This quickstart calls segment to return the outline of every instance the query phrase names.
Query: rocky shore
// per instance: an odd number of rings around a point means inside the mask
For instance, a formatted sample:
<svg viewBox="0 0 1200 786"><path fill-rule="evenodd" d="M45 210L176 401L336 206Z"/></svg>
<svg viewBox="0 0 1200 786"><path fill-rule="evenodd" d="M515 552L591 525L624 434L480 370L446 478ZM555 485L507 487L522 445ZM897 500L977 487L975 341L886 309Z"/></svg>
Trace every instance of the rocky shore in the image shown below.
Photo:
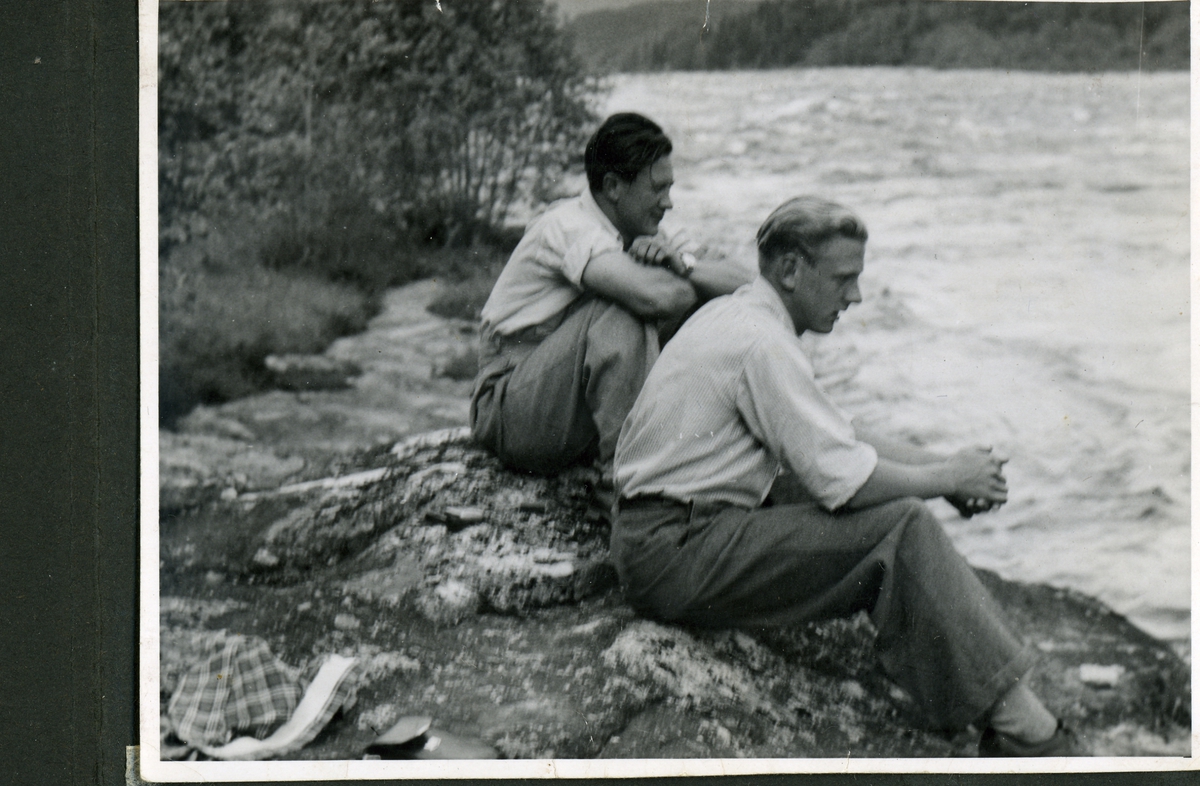
<svg viewBox="0 0 1200 786"><path fill-rule="evenodd" d="M952 738L923 729L908 697L881 672L872 650L873 632L865 616L788 630L699 630L642 620L623 603L607 558L608 525L588 515L589 471L578 468L553 479L512 474L470 442L462 423L466 382L438 376L439 360L469 351L470 327L430 317L411 306L430 292L397 292L401 306L368 333L331 348L331 357L361 367L363 377L341 390L281 392L198 411L162 439L160 552L161 692L164 708L182 674L225 636L260 636L285 664L302 670L330 652L357 657L363 665L357 700L294 758L359 760L375 737L402 716L430 715L441 729L484 743L506 758L866 757L974 756L977 737L969 731ZM1017 631L1041 652L1034 686L1097 755L1189 755L1190 668L1175 652L1096 600L1065 589L1012 582L981 571Z"/></svg>
<svg viewBox="0 0 1200 786"><path fill-rule="evenodd" d="M367 667L357 704L298 755L304 758L360 758L373 738L403 715L431 715L443 728L487 742L504 758L970 756L976 740L923 731L907 696L880 672L872 651L873 632L865 616L783 631L697 630L640 620L623 604L606 556L607 524L587 517L589 471L575 470L553 480L512 474L471 443L462 428L434 432L362 454L339 475L246 493L225 493L166 513L161 530L162 700L215 637L237 633L263 637L284 662L299 668L328 652L359 657ZM1034 677L1037 688L1098 755L1186 754L1190 719L1189 668L1171 651L1098 602L1067 590L1017 583L982 573L1018 631L1043 653Z"/></svg>

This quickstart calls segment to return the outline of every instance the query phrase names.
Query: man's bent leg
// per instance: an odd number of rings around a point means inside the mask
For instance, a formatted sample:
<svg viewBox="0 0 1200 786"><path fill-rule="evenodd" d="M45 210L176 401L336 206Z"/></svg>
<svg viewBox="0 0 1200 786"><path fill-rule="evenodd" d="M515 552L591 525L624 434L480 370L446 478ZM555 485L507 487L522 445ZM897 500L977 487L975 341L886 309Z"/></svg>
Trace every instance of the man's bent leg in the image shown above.
<svg viewBox="0 0 1200 786"><path fill-rule="evenodd" d="M619 435L625 420L632 408L659 353L658 333L655 324L643 322L622 307L615 304L607 304L588 325L584 364L586 371L585 400L597 433L598 460L603 466L611 468Z"/></svg>
<svg viewBox="0 0 1200 786"><path fill-rule="evenodd" d="M1011 688L1030 666L1029 654L1003 624L1000 610L921 501L907 499L848 513L830 514L814 504L781 505L749 511L733 507L664 517L653 509L622 511L614 528L612 553L631 603L656 617L708 625L749 627L791 625L868 610L878 630L877 648L888 673L912 694L937 725L959 729L980 716Z"/></svg>
<svg viewBox="0 0 1200 786"><path fill-rule="evenodd" d="M911 498L890 504L903 510L903 517L883 555L890 563L871 617L879 632L877 647L886 669L896 681L913 692L929 714L947 728L960 728L980 717L1017 684L1034 663L1031 651L1007 628L1002 611L923 502Z"/></svg>
<svg viewBox="0 0 1200 786"><path fill-rule="evenodd" d="M657 342L653 329L616 304L600 299L593 299L575 309L554 332L516 362L511 371L492 382L474 401L476 434L509 466L548 475L595 452L601 460L611 462L619 430L657 356Z"/></svg>

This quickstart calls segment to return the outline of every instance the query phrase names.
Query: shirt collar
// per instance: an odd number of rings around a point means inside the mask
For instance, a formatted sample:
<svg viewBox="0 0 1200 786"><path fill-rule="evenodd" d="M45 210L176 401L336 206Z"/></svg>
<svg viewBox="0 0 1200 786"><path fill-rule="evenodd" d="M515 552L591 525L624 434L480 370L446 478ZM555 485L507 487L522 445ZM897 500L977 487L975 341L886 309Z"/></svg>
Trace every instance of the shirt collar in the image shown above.
<svg viewBox="0 0 1200 786"><path fill-rule="evenodd" d="M744 297L754 304L760 305L787 327L791 333L795 334L795 324L780 295L772 285L761 274L756 277L754 281L744 287Z"/></svg>
<svg viewBox="0 0 1200 786"><path fill-rule="evenodd" d="M585 212L591 214L601 225L606 231L617 237L619 242L624 246L624 242L620 232L598 205L589 187L585 186L580 196L581 203Z"/></svg>

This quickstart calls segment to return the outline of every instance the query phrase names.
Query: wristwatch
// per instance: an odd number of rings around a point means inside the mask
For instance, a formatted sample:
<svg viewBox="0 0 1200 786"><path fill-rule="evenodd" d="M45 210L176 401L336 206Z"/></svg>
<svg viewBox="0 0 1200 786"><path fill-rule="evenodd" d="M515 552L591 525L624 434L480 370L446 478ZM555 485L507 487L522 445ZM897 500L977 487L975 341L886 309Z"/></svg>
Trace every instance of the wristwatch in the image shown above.
<svg viewBox="0 0 1200 786"><path fill-rule="evenodd" d="M685 251L677 255L681 264L682 270L676 272L681 276L686 278L690 276L696 267L697 259L691 252Z"/></svg>

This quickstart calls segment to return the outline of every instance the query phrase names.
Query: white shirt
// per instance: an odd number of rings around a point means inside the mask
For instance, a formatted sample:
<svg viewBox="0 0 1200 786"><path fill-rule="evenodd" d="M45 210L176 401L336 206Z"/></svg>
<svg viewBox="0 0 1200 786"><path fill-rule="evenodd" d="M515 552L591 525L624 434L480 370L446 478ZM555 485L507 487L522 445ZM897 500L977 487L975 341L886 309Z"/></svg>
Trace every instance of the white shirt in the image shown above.
<svg viewBox="0 0 1200 786"><path fill-rule="evenodd" d="M582 277L589 260L606 253L624 250L621 234L599 207L589 189L585 188L579 196L557 202L530 224L499 277L481 312L482 338L486 343L495 335L507 336L526 328L544 323L563 312L584 293ZM660 225L658 236L672 247L690 245L679 231L672 232Z"/></svg>
<svg viewBox="0 0 1200 786"><path fill-rule="evenodd" d="M723 502L752 509L764 501L783 462L787 464L810 495L830 511L846 503L870 477L878 460L874 447L857 440L850 418L816 383L811 363L802 349L791 318L777 292L761 276L732 295L714 299L697 312L665 346L622 429L615 456L615 480L621 496L660 495L683 501Z"/></svg>

